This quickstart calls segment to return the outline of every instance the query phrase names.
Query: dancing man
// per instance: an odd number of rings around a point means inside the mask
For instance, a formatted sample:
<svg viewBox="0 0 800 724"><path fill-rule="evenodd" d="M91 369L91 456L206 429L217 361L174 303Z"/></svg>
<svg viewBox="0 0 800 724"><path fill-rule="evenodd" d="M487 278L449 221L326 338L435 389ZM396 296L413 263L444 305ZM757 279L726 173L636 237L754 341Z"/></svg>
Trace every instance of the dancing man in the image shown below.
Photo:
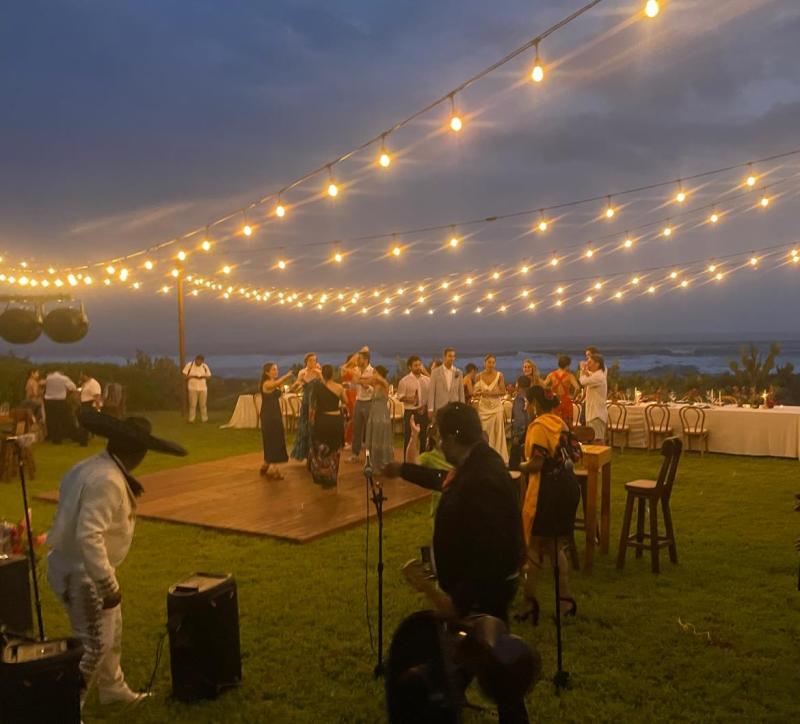
<svg viewBox="0 0 800 724"><path fill-rule="evenodd" d="M179 444L153 437L148 419L137 417L120 420L104 414L90 411L80 414L81 427L108 440L106 450L75 465L62 479L54 522L47 540L52 549L48 556L48 581L67 611L74 634L84 645L80 668L86 689L82 692L82 702L91 687L97 683L101 704L116 702L138 703L145 695L134 693L126 683L120 666L122 622L120 585L116 577L116 569L126 557L133 537L137 497L144 491L141 484L129 473L143 461L148 450L182 456L188 454Z"/></svg>

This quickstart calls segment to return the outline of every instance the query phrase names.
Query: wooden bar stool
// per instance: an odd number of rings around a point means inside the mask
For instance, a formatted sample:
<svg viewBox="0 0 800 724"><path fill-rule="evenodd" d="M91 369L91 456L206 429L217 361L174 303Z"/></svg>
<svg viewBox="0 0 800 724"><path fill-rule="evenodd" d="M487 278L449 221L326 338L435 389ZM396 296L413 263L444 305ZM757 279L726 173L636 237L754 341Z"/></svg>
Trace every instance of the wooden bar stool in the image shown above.
<svg viewBox="0 0 800 724"><path fill-rule="evenodd" d="M708 452L709 431L705 425L705 411L701 408L693 406L685 406L680 408L679 413L682 427L683 439L686 446L687 452L692 451L692 439L698 439L699 451L702 457L704 451Z"/></svg>
<svg viewBox="0 0 800 724"><path fill-rule="evenodd" d="M581 501L583 516L576 516L572 536L568 547L572 566L574 570L580 570L580 560L575 537L574 530L585 531L586 498L587 494L587 477L588 473L585 467L580 466L573 469L581 489ZM587 444L592 442L595 434L593 428L576 424L573 427L572 432L581 444ZM599 542L600 535L599 523L598 525L596 538ZM578 405L573 405L574 410Z"/></svg>
<svg viewBox="0 0 800 724"><path fill-rule="evenodd" d="M646 405L645 412L645 424L647 435L647 450L658 450L660 439L665 439L672 435L673 429L670 424L670 410L667 405L659 403Z"/></svg>
<svg viewBox="0 0 800 724"><path fill-rule="evenodd" d="M662 443L661 452L664 457L657 480L636 480L625 484L627 495L626 506L623 521L617 563L617 568L623 569L627 547L636 548L636 557L641 558L644 548L651 551L651 567L653 573L659 573L659 549L668 546L671 563L678 563L670 506L670 498L683 446L681 439L677 437L669 437ZM658 504L661 504L666 535L658 536ZM630 533L634 504L638 500L637 528L635 534ZM645 506L649 507L649 531L645 532Z"/></svg>

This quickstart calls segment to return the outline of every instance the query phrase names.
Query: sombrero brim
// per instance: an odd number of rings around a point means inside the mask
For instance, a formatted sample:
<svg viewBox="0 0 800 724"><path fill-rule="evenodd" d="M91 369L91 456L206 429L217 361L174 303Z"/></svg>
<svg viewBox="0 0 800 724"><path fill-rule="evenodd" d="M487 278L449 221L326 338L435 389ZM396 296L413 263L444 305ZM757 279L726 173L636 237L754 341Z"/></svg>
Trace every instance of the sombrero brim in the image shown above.
<svg viewBox="0 0 800 724"><path fill-rule="evenodd" d="M81 425L91 433L110 440L114 439L124 441L133 445L138 445L148 450L176 456L184 456L188 454L187 450L177 443L156 437L141 427L129 421L123 420L95 411L87 411L79 414L78 418Z"/></svg>

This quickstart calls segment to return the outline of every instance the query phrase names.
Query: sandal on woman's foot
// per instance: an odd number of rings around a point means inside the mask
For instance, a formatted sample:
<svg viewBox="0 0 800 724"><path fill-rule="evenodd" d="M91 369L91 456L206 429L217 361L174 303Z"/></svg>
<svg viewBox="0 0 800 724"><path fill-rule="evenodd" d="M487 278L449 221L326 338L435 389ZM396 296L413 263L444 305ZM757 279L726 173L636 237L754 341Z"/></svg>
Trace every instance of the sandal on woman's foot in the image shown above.
<svg viewBox="0 0 800 724"><path fill-rule="evenodd" d="M533 626L537 626L539 619L540 609L538 601L535 597L526 596L526 600L528 604L528 608L521 613L515 615L514 617L517 622L523 622L530 619Z"/></svg>

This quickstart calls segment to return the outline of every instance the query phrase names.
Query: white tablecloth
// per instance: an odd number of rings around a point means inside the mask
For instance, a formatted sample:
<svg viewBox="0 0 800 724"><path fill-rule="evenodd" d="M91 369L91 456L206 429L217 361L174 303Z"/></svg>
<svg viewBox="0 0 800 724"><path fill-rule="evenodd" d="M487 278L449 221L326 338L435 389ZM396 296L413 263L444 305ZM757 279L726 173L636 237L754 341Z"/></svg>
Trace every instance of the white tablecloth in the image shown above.
<svg viewBox="0 0 800 724"><path fill-rule="evenodd" d="M800 407L778 407L771 409L761 408L755 409L730 406L705 409L705 426L709 431L709 451L743 455L800 458ZM645 405L627 405L627 424L630 428L629 445L633 447L646 447L647 441L644 415ZM670 423L674 435L681 436L682 428L679 413L680 405L670 406ZM622 440L618 433L614 440L618 445ZM694 448L699 445L695 439Z"/></svg>

